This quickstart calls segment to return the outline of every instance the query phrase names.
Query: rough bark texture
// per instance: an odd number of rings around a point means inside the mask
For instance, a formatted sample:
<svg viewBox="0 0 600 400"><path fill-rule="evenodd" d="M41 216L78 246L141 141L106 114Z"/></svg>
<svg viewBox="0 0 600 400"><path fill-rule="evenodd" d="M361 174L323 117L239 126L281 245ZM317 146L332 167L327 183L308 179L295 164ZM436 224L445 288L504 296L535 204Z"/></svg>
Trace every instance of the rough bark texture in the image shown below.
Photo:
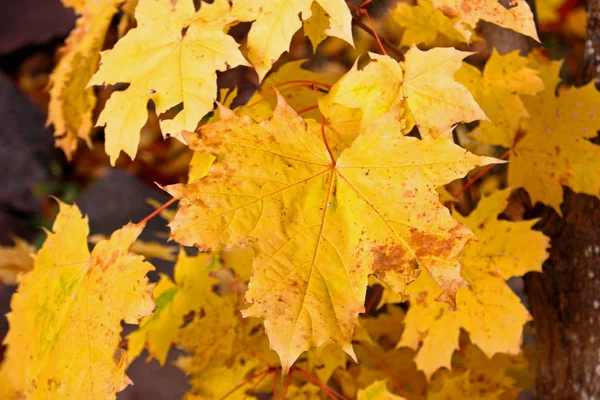
<svg viewBox="0 0 600 400"><path fill-rule="evenodd" d="M538 359L537 399L600 399L600 201L594 197L574 193L567 188L562 209L563 219L551 210L544 219L542 230L552 238L550 256L543 269L545 274L534 273L526 275L526 285L532 314L535 322Z"/></svg>
<svg viewBox="0 0 600 400"><path fill-rule="evenodd" d="M587 5L587 38L585 44L584 65L584 69L582 76L584 82L595 79L597 84L600 80L600 0L588 0Z"/></svg>
<svg viewBox="0 0 600 400"><path fill-rule="evenodd" d="M526 287L536 328L536 343L538 358L537 399L600 399L600 201L596 197L578 194L566 189L562 209L563 218L546 208L541 228L552 240L549 260L544 264L544 274L527 274ZM588 31L581 83L594 79L600 83L600 0L588 0Z"/></svg>

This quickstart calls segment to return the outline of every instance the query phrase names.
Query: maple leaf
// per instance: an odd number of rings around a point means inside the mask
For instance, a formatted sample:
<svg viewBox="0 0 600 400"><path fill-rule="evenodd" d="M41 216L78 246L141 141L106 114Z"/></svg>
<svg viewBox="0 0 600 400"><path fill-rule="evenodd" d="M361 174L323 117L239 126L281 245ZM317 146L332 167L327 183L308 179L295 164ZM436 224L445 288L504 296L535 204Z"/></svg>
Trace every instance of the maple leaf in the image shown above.
<svg viewBox="0 0 600 400"><path fill-rule="evenodd" d="M443 47L444 44L463 43L467 42L467 40L461 31L456 30L454 26L457 21L453 20L434 8L431 0L419 0L416 5L400 2L389 12L386 22L393 27L397 26L404 29L400 43L401 46L409 46L421 44L431 47L436 46Z"/></svg>
<svg viewBox="0 0 600 400"><path fill-rule="evenodd" d="M213 302L218 301L218 297L212 291L212 286L216 284L217 280L209 276L210 268L214 260L211 254L200 254L196 256L188 256L182 248L179 253L174 270L175 284L167 276L161 275L160 279L153 292L157 307L153 315L143 319L138 330L129 335L128 354L131 360L139 355L147 342L149 355L157 359L161 365L164 365L168 351L178 332L178 328L183 324L185 315Z"/></svg>
<svg viewBox="0 0 600 400"><path fill-rule="evenodd" d="M193 367L194 371L204 371L215 362L219 365L226 365L225 361L229 359L232 355L234 342L237 338L236 331L239 315L239 310L235 309L234 305L229 299L216 296L211 301L203 305L204 316L197 318L178 332L177 343L184 349L188 349L193 350L190 362Z"/></svg>
<svg viewBox="0 0 600 400"><path fill-rule="evenodd" d="M386 381L376 381L369 386L365 389L358 390L357 400L401 400L405 398L398 396L394 395L387 390L386 385Z"/></svg>
<svg viewBox="0 0 600 400"><path fill-rule="evenodd" d="M17 390L29 398L110 398L131 383L125 374L127 355L119 347L122 320L133 325L153 311L154 303L146 275L153 267L140 256L130 253L128 249L142 231L144 226L129 224L113 233L110 239L98 243L90 254L87 245L88 223L77 207L60 203L60 211L53 226L53 233L49 233L45 243L36 255L33 270L24 276L11 303L12 312L7 315L10 328L5 340L10 378Z"/></svg>
<svg viewBox="0 0 600 400"><path fill-rule="evenodd" d="M234 0L232 12L239 21L254 22L249 32L247 45L248 49L247 57L255 68L260 80L262 80L273 64L289 47L293 34L300 29L302 22L309 20L312 14L312 2L318 3L329 17L329 26L325 31L326 35L338 37L353 46L353 41L351 29L351 14L344 0L297 0L293 1L281 0L264 0L259 4L253 0Z"/></svg>
<svg viewBox="0 0 600 400"><path fill-rule="evenodd" d="M530 117L519 95L534 95L544 90L544 83L538 76L537 71L527 66L530 62L527 58L519 56L518 51L502 56L495 49L488 60L482 73L475 67L465 63L456 75L456 79L468 88L471 93L490 119L489 121L481 121L479 126L472 135L484 143L499 145L509 148L513 145L522 118Z"/></svg>
<svg viewBox="0 0 600 400"><path fill-rule="evenodd" d="M520 351L523 325L530 319L529 314L518 298L504 282L511 277L523 275L530 271L541 271L541 265L548 255L546 250L550 240L541 233L530 230L537 220L516 222L498 220L497 216L506 206L510 190L505 189L481 200L477 208L468 217L454 216L475 232L480 241L468 243L460 258L463 276L469 283L468 287L460 288L457 294L457 311L451 311L445 304L433 301L439 295L439 289L427 274L421 277L406 289L414 298L405 320L406 328L399 346L406 346L416 349L421 345L416 360L418 367L430 376L440 367L450 367L452 353L458 348L458 340L461 327L469 332L471 340L484 351L488 358L499 352L516 354Z"/></svg>
<svg viewBox="0 0 600 400"><path fill-rule="evenodd" d="M338 143L332 140L332 150L335 155L339 155L340 151L350 146L358 134L362 132L375 120L401 103L405 99L402 92L403 76L402 69L398 62L388 56L369 53L371 62L361 70L358 70L357 63L335 83L327 95L320 98L318 102L320 110L327 119L332 132L338 137Z"/></svg>
<svg viewBox="0 0 600 400"><path fill-rule="evenodd" d="M351 144L357 134L363 131L372 122L404 101L406 112L410 112L410 119L415 121L422 136L437 136L448 133L454 124L463 121L468 122L487 118L468 90L461 84L454 80L454 74L461 66L461 62L469 53L459 51L452 48L437 48L425 52L413 47L406 53L404 62L400 64L390 57L369 53L372 61L359 72L356 65L333 86L329 94L319 100L319 107L330 123L332 129L340 139L339 151ZM412 127L411 122L402 131L408 133ZM339 149L334 147L334 154Z"/></svg>
<svg viewBox="0 0 600 400"><path fill-rule="evenodd" d="M359 364L349 363L345 371L338 371L334 377L337 382L343 389L345 394L351 398L356 398L358 389L368 387L375 382L379 381L384 377L389 378L388 387L393 387L395 392L409 398L421 399L427 386L427 381L424 374L418 370L414 361L414 351L408 348L394 349L395 345L400 337L404 312L400 307L390 306L376 317L365 317L360 319L362 327L362 340L355 336L354 343L363 342L355 346Z"/></svg>
<svg viewBox="0 0 600 400"><path fill-rule="evenodd" d="M560 81L559 74L561 63L554 62L542 68L541 75L545 85L545 90L535 96L523 96L524 103L530 115L529 119L523 121L524 136L512 146L508 174L508 181L511 186L525 188L529 194L533 203L538 201L553 207L559 214L563 196L562 186L567 186L576 192L596 196L600 196L600 147L592 143L588 139L595 138L600 127L600 112L598 108L600 93L595 89L593 81L580 88L568 88L559 92L558 96L554 93Z"/></svg>
<svg viewBox="0 0 600 400"><path fill-rule="evenodd" d="M512 356L501 353L489 358L477 347L470 343L462 344L460 351L455 353L453 360L453 367L451 371L445 371L435 374L428 387L428 398L441 399L470 398L485 399L511 399L518 398L521 391L535 387L533 376L532 365L525 355ZM524 353L529 351L524 348Z"/></svg>
<svg viewBox="0 0 600 400"><path fill-rule="evenodd" d="M471 53L456 50L452 48L435 48L428 51L422 51L413 46L405 55L403 66L405 73L403 85L403 89L407 102L421 135L435 137L448 132L456 122L470 122L476 120L487 120L486 116L467 89L461 84L455 81L454 75L462 65L462 60Z"/></svg>
<svg viewBox="0 0 600 400"><path fill-rule="evenodd" d="M100 57L99 53L103 45L108 28L122 0L104 0L100 1L90 1L75 8L82 13L61 50L62 56L50 77L50 100L48 106L48 124L53 124L57 147L61 148L69 161L77 148L79 139L83 139L90 146L90 132L93 126L92 116L96 103L96 98L93 88L87 88L87 83L96 71Z"/></svg>
<svg viewBox="0 0 600 400"><path fill-rule="evenodd" d="M349 354L353 354L350 342L357 315L362 312L368 273L376 273L396 289L415 278L419 267L434 275L450 303L462 282L456 257L471 236L470 231L453 220L446 209L439 203L435 188L465 174L474 166L494 163L494 159L474 156L444 138L425 140L401 136L399 122L391 111L376 121L335 159L328 150L326 141L310 132L306 123L280 98L272 118L259 123L221 107L219 121L200 128L200 133L187 135L189 146L196 151L213 154L217 160L206 177L190 183L169 186L165 189L180 202L178 213L170 225L173 239L184 245L196 245L203 249L212 249L244 242L256 242L258 251L246 299L251 305L243 315L264 318L272 348L279 353L285 373L303 351L320 345L329 339L338 344Z"/></svg>
<svg viewBox="0 0 600 400"><path fill-rule="evenodd" d="M470 27L474 29L479 20L487 21L505 28L510 29L539 41L532 13L526 0L513 0L508 8L503 5L497 0L432 0L434 8L442 11L446 14L457 18L458 22L454 25L456 29L463 32L465 39L470 40L470 32L463 27L463 22Z"/></svg>
<svg viewBox="0 0 600 400"><path fill-rule="evenodd" d="M212 110L217 91L216 72L247 64L233 38L224 32L236 18L231 14L228 0L217 0L210 4L204 3L196 13L193 0L180 0L174 5L170 0L141 0L136 9L137 27L129 31L112 49L102 53L100 68L90 81L90 85L129 83L127 89L112 94L98 120L98 125L106 125L106 150L113 166L122 150L133 159L137 151L140 131L147 119L147 102L152 99L159 115L182 103L183 109L173 119L160 121L163 134L179 138L182 130L194 130L202 117Z"/></svg>
<svg viewBox="0 0 600 400"><path fill-rule="evenodd" d="M33 259L32 255L35 249L28 242L19 238L13 237L14 246L0 246L0 282L11 285L15 285L18 281L19 277L23 274L30 271L33 267Z"/></svg>
<svg viewBox="0 0 600 400"><path fill-rule="evenodd" d="M286 399L303 400L309 400L319 398L319 393L322 390L317 386L311 383L306 384L299 387L294 385L290 386L287 392L285 397Z"/></svg>

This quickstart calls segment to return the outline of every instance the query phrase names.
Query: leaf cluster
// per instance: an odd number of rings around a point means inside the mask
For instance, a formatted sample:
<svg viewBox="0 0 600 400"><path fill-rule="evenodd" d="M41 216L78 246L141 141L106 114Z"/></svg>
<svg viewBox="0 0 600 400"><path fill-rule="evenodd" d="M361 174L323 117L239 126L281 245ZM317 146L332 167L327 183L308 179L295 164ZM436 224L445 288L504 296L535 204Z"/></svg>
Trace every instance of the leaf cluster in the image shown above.
<svg viewBox="0 0 600 400"><path fill-rule="evenodd" d="M535 52L527 56L490 50L477 66L466 61L474 42L485 42L477 23L484 20L538 40L532 13L525 0L516 0L509 9L496 0L422 0L394 5L379 19L381 30L397 34L399 48L380 38L365 5L357 6L338 0L217 0L209 2L186 0L64 0L80 15L52 78L49 122L54 125L58 144L70 158L83 138L90 146L92 126L104 126L106 151L113 166L122 151L134 159L149 112L156 112L163 135L183 142L193 152L187 182L163 187L178 203L177 213L165 213L174 242L200 250L178 249L173 277L163 275L154 285L145 276L153 268L140 254L173 259L172 248L136 241L145 223L128 224L88 250L88 223L75 206L60 204L60 212L42 248L32 256L26 242L0 251L10 261L0 263L0 279L19 284L11 305L7 358L0 370L0 398L112 398L130 382L124 370L144 350L163 365L172 346L186 353L174 362L189 377L188 399L260 398L407 399L486 398L510 399L532 386L533 350L522 347L523 327L532 317L505 281L532 271L541 272L550 242L521 212L510 193L524 188L533 203L542 202L560 212L563 186L592 195L600 195L600 149L589 140L596 137L598 93L593 86L559 88L560 63ZM219 73L252 68L260 85L245 103L236 90L218 87ZM282 58L300 29L327 67L309 69L307 61ZM92 120L97 101L93 87L118 84L96 120ZM119 39L112 49L101 51L114 16L120 15ZM497 173L474 190L466 175L496 166ZM360 54L346 72L332 66L341 47L346 54ZM352 28L353 21L360 27L366 20L382 54L367 51L372 41ZM121 321L140 326L122 342ZM237 28L251 22L241 41Z"/></svg>

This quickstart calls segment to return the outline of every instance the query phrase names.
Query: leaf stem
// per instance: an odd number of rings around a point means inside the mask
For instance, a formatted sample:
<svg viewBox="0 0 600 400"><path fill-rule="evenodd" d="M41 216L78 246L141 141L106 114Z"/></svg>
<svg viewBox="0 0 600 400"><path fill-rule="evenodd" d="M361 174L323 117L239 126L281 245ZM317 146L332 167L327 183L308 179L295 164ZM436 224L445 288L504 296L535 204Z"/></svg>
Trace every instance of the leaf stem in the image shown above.
<svg viewBox="0 0 600 400"><path fill-rule="evenodd" d="M145 223L157 215L165 209L167 208L178 200L177 198L171 198L171 199L158 208L150 214L143 219L137 223L137 225L141 225Z"/></svg>
<svg viewBox="0 0 600 400"><path fill-rule="evenodd" d="M275 368L274 367L252 348L246 341L242 340L242 344L247 351L254 357L266 365L271 369Z"/></svg>
<svg viewBox="0 0 600 400"><path fill-rule="evenodd" d="M317 378L308 372L298 367L294 367L291 371L295 371L303 375L314 383L318 386L329 395L332 399L337 400L337 399L348 400L345 396L330 388Z"/></svg>
<svg viewBox="0 0 600 400"><path fill-rule="evenodd" d="M396 56L401 59L405 58L404 57L403 53L392 43L384 37L379 38L380 45L385 45L388 50ZM353 18L352 23L363 30L370 35L375 38L379 37L375 32L375 31L370 28L362 22L357 18Z"/></svg>
<svg viewBox="0 0 600 400"><path fill-rule="evenodd" d="M269 374L267 373L265 374L264 374L257 380L256 381L251 388L246 391L246 395L245 393L244 399L246 399L248 395L252 394L254 391Z"/></svg>
<svg viewBox="0 0 600 400"><path fill-rule="evenodd" d="M316 81L308 80L289 80L284 82L283 82L276 85L274 86L281 86L285 84L292 83L299 83L310 84L320 86L325 88L329 90L333 87L332 86L327 84Z"/></svg>
<svg viewBox="0 0 600 400"><path fill-rule="evenodd" d="M322 116L321 119L321 132L324 143L332 161L332 166L335 167L336 163L336 161L330 148L325 134L324 123L324 116Z"/></svg>
<svg viewBox="0 0 600 400"><path fill-rule="evenodd" d="M275 399L277 387L277 383L278 369L275 369L274 372L273 383L272 398Z"/></svg>
<svg viewBox="0 0 600 400"><path fill-rule="evenodd" d="M319 106L318 105L314 105L305 108L298 111L296 112L299 114L301 114L305 112L312 111L310 110L318 109Z"/></svg>
<svg viewBox="0 0 600 400"><path fill-rule="evenodd" d="M240 388L245 385L257 378L258 378L271 372L271 368L268 368L260 372L253 375L241 382L228 392L220 398L220 400L224 400Z"/></svg>
<svg viewBox="0 0 600 400"><path fill-rule="evenodd" d="M383 370L389 378L398 393L403 396L406 396L406 392L402 388L397 381L395 377L387 366L375 353L375 352L362 342L355 342L360 346L369 353L369 354Z"/></svg>
<svg viewBox="0 0 600 400"><path fill-rule="evenodd" d="M493 164L489 165L484 169L478 173L466 183L456 195L457 196L461 195L464 192L470 187L478 180L485 175L494 168L498 164ZM503 154L498 159L503 160L507 158L512 150L513 149L509 149Z"/></svg>
<svg viewBox="0 0 600 400"><path fill-rule="evenodd" d="M287 392L288 389L291 383L291 381L294 371L294 369L292 369L289 374L286 380L283 385L283 389L281 399L279 400L285 400L285 399ZM274 393L273 396L275 395Z"/></svg>

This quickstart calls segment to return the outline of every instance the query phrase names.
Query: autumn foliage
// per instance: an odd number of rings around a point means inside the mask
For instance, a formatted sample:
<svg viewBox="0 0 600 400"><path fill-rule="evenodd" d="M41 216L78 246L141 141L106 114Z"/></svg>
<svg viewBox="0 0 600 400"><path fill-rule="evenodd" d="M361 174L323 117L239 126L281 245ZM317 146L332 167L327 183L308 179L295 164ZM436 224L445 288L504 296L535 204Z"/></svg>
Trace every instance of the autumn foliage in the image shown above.
<svg viewBox="0 0 600 400"><path fill-rule="evenodd" d="M162 213L180 249L173 274L150 284L145 274L154 268L136 251L135 243L145 224L128 224L88 249L89 224L76 205L60 204L60 212L41 249L29 260L30 248L24 242L11 249L11 260L28 260L0 266L0 279L19 283L10 308L6 358L0 370L0 398L111 399L130 383L125 368L145 350L163 365L172 345L186 352L175 363L190 379L189 399L266 398L400 399L513 398L533 384L533 349L522 346L523 329L532 316L505 281L541 269L551 242L510 206L511 194L521 187L535 205L539 201L560 213L564 185L581 194L600 195L600 148L590 141L600 128L599 95L593 84L577 88L561 84L560 61L550 61L542 52L501 54L488 48L488 57L474 57L470 45L485 43L477 24L483 20L539 41L531 10L524 0L515 0L509 9L494 0L420 0L387 7L374 23L367 6L341 0L215 0L209 3L186 0L62 0L80 15L51 78L49 120L55 129L56 143L70 159L81 144L90 144L93 125L104 127L105 150L114 166L122 151L134 159L149 113L156 113L164 139L182 141L193 151L188 180L163 187L178 203L176 213ZM221 73L236 68L254 69L260 88L244 98L217 83ZM293 39L310 43L323 65L285 56ZM96 86L117 85L95 121ZM341 47L353 57L350 69L327 68ZM103 52L106 34L118 15L119 40ZM473 192L475 180L495 166L494 175ZM139 325L124 341L121 335L121 322ZM469 193L468 209L462 214L452 204ZM540 18L552 18L552 8L541 8ZM352 22L366 27L373 39Z"/></svg>

